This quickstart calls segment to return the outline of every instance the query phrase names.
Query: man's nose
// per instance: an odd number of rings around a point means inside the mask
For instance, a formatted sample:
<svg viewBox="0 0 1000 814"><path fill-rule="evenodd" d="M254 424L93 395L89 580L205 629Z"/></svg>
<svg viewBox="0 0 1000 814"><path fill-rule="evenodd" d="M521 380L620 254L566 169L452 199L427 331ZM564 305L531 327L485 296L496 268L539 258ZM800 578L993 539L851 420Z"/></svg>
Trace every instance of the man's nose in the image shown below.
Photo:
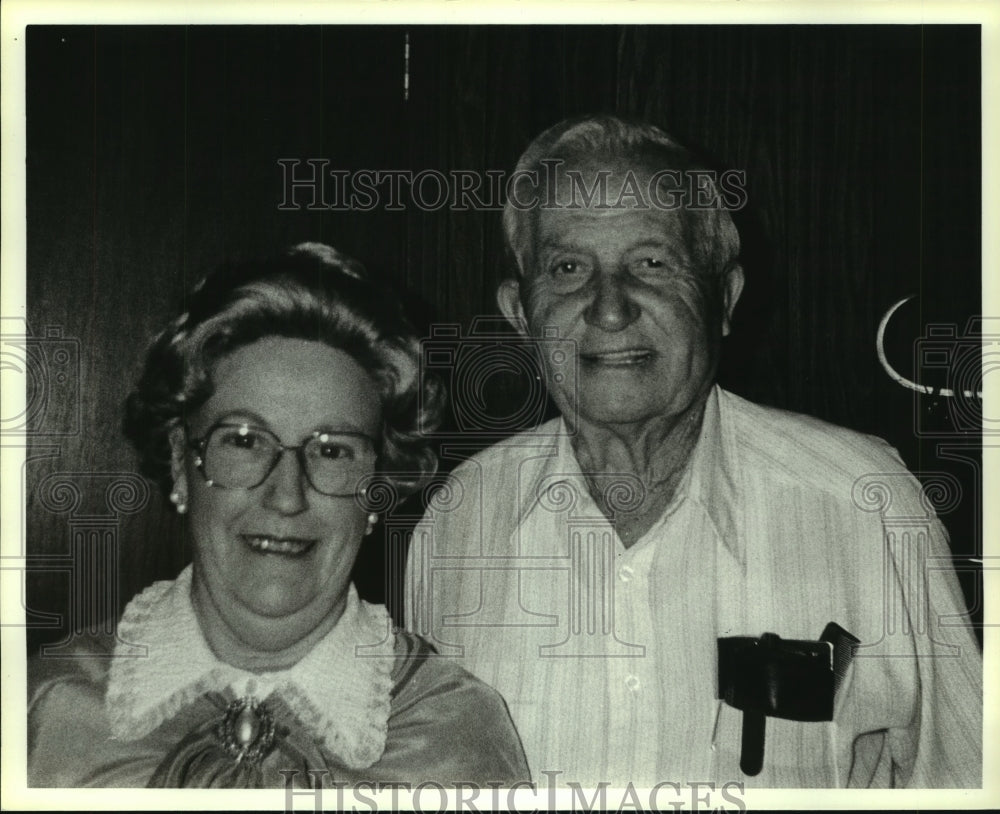
<svg viewBox="0 0 1000 814"><path fill-rule="evenodd" d="M297 514L307 508L306 491L307 485L306 478L297 455L290 451L285 451L263 485L265 490L264 501L266 506L277 512L287 515Z"/></svg>
<svg viewBox="0 0 1000 814"><path fill-rule="evenodd" d="M585 316L587 322L608 332L620 331L632 323L639 315L639 308L632 298L628 289L628 282L623 275L615 273L600 273L594 283L593 299L587 309Z"/></svg>

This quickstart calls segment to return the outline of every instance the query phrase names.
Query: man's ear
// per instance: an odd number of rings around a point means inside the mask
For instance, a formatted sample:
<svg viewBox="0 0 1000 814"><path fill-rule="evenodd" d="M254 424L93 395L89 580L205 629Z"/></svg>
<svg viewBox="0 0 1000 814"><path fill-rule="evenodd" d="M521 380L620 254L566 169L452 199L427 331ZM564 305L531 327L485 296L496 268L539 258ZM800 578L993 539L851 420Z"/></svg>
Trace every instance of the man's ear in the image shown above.
<svg viewBox="0 0 1000 814"><path fill-rule="evenodd" d="M171 474L174 485L174 491L179 492L186 497L188 489L185 461L187 448L185 431L182 425L178 424L170 430L169 439L171 450Z"/></svg>
<svg viewBox="0 0 1000 814"><path fill-rule="evenodd" d="M722 282L723 305L722 336L728 336L731 330L731 319L737 302L742 292L745 280L743 269L739 263L734 263L724 274L724 278Z"/></svg>
<svg viewBox="0 0 1000 814"><path fill-rule="evenodd" d="M523 336L528 336L527 322L520 296L520 284L518 280L511 278L507 278L502 281L498 287L496 297L499 308L508 321Z"/></svg>

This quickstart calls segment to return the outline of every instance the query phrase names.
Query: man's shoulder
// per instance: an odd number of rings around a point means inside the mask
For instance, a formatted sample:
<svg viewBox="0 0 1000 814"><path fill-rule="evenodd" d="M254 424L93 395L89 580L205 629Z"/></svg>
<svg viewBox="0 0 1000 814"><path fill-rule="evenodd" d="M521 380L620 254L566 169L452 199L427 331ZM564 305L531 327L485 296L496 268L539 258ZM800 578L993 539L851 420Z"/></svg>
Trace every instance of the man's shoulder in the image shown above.
<svg viewBox="0 0 1000 814"><path fill-rule="evenodd" d="M558 445L558 437L562 430L561 419L555 418L536 427L516 434L495 443L466 458L452 471L451 476L464 479L486 472L495 473L507 471L510 466L529 459L550 457L556 453Z"/></svg>
<svg viewBox="0 0 1000 814"><path fill-rule="evenodd" d="M883 439L830 423L812 416L754 403L720 389L720 408L742 459L755 470L779 476L785 475L799 482L837 490L866 476L909 473L895 449Z"/></svg>

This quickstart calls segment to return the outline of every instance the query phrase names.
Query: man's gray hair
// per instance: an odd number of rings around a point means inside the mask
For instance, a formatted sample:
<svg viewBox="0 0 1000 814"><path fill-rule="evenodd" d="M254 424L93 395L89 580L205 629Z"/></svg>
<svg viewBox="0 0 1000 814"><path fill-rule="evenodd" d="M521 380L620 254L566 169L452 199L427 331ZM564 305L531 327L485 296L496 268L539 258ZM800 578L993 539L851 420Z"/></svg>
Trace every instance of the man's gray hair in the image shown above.
<svg viewBox="0 0 1000 814"><path fill-rule="evenodd" d="M658 127L645 122L629 120L609 115L601 115L564 120L546 130L533 140L517 161L503 214L503 224L507 249L511 253L519 275L524 276L530 269L533 258L533 229L538 207L517 204L532 198L537 202L545 199L544 180L547 176L546 162L560 161L570 165L585 162L607 162L609 166L624 159L636 162L646 168L683 171L707 169L689 150ZM722 274L735 262L740 252L740 238L731 216L723 205L702 209L681 208L692 258L709 274ZM722 200L717 184L709 174L700 174L698 181L702 189L715 200ZM531 190L525 195L518 193L526 188Z"/></svg>

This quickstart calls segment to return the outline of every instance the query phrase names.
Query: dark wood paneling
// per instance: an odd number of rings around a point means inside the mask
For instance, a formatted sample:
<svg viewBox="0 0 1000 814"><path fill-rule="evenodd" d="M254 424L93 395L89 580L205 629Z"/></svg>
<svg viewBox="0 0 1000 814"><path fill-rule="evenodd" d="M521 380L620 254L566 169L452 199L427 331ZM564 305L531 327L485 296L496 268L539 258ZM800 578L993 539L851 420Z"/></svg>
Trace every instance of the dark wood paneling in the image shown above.
<svg viewBox="0 0 1000 814"><path fill-rule="evenodd" d="M749 279L720 375L725 385L754 399L818 416L888 438L914 469L953 471L965 489L960 508L945 517L958 553L972 554L978 542L975 463L942 461L935 440L915 434L915 408L936 421L947 408L940 399L915 399L887 380L874 359L874 330L885 307L908 291L922 294L894 327L889 346L904 369L913 363L913 340L932 322L959 322L980 311L980 186L979 31L977 27L584 26L31 28L28 37L28 314L36 335L53 326L79 345L79 401L55 385L35 441L58 446L58 455L28 464L28 542L33 556L66 556L73 518L42 503L38 485L55 472L135 473L135 460L119 433L121 409L146 345L196 278L225 258L269 252L303 238L325 240L356 256L407 293L420 323L457 322L467 329L478 315L495 315L494 291L506 268L498 212L407 211L282 212L279 158L326 158L339 169L508 170L532 136L564 116L606 110L646 117L695 146L718 167L746 170L750 205L738 214ZM118 518L120 603L153 579L173 576L191 555L180 525L155 494L143 510ZM29 576L29 608L67 614L68 575L41 571ZM385 596L384 555L376 539L358 570L363 592L377 600ZM516 378L497 376L486 392L493 410L507 416L526 394ZM105 482L74 475L84 499L75 516L103 511ZM410 37L410 97L403 97L403 46ZM33 629L31 643L59 637L55 629Z"/></svg>

